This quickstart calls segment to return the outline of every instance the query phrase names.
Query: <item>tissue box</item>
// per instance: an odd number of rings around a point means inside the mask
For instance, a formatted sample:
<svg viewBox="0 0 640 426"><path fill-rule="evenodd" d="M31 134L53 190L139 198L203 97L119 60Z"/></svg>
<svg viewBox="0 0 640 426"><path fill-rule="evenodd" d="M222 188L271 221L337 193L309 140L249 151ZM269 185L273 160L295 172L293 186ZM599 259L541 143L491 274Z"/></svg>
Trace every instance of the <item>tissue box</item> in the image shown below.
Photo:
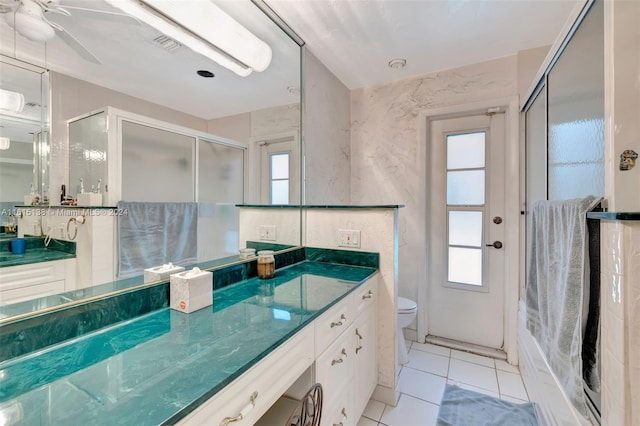
<svg viewBox="0 0 640 426"><path fill-rule="evenodd" d="M187 313L193 312L213 304L213 273L208 271L202 271L197 267L191 270L170 275L170 308Z"/></svg>
<svg viewBox="0 0 640 426"><path fill-rule="evenodd" d="M32 205L34 200L33 201L34 197L33 195L25 195L24 198L24 205L27 206Z"/></svg>
<svg viewBox="0 0 640 426"><path fill-rule="evenodd" d="M170 275L178 273L183 271L186 269L183 267L174 265L171 263L155 267L144 269L144 282L147 283L148 282L165 280L169 279Z"/></svg>
<svg viewBox="0 0 640 426"><path fill-rule="evenodd" d="M79 193L77 196L77 206L102 206L102 193L95 193L89 192L91 193Z"/></svg>

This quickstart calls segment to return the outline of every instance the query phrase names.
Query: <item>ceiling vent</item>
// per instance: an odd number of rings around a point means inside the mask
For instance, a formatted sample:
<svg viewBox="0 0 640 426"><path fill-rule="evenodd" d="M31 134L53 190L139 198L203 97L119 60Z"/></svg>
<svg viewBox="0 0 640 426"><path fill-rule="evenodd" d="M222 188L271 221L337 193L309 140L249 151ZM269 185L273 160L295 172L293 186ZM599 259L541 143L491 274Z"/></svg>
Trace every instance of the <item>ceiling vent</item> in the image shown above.
<svg viewBox="0 0 640 426"><path fill-rule="evenodd" d="M169 37L164 35L160 35L153 40L154 42L164 49L170 52L172 52L176 50L181 47L182 47L182 44L175 40Z"/></svg>

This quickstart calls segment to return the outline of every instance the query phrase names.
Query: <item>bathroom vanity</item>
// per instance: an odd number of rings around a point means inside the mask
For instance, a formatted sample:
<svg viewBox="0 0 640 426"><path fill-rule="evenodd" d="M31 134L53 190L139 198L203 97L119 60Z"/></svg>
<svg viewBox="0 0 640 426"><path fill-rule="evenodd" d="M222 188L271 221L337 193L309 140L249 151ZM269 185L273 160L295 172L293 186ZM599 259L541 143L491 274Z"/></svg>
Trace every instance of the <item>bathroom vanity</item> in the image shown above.
<svg viewBox="0 0 640 426"><path fill-rule="evenodd" d="M52 240L49 247L45 247L43 238L31 237L26 239L27 248L24 254L13 254L9 249L10 240L0 241L0 305L4 305L57 294L75 288L76 269L75 244Z"/></svg>
<svg viewBox="0 0 640 426"><path fill-rule="evenodd" d="M300 387L319 381L324 387L323 424L356 424L377 383L377 353L376 332L378 276L377 268L302 260L278 271L272 280L251 278L215 291L213 306L188 314L164 308L0 364L0 410L12 423L43 424L223 424L227 417L235 425L253 424L284 394L299 395Z"/></svg>

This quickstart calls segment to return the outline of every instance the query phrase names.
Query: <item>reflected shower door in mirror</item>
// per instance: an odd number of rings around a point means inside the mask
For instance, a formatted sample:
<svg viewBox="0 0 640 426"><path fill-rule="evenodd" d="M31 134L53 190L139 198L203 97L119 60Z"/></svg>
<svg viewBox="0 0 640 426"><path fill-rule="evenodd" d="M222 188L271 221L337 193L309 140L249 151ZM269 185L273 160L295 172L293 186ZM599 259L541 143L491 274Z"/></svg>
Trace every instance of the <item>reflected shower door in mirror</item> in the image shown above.
<svg viewBox="0 0 640 426"><path fill-rule="evenodd" d="M11 58L2 56L0 60L0 239L12 238L18 235L15 206L24 204L43 203L48 198L49 122L48 106L49 102L48 75L45 69ZM23 229L21 233L29 235L40 233L39 222L34 221L28 229Z"/></svg>
<svg viewBox="0 0 640 426"><path fill-rule="evenodd" d="M211 221L234 213L206 206L259 201L259 186L251 178L256 172L250 158L260 157L260 148L252 142L281 134L293 135L292 156L300 157L301 42L296 42L260 9L260 5L249 0L211 2L269 47L272 59L247 70L229 69L206 52L197 53L189 48L190 42L170 38L160 30L136 18L131 18L115 7L117 3L100 0L60 0L60 7L68 7L71 16L47 13L47 18L59 25L83 44L70 46L58 35L44 42L31 41L10 26L0 25L2 41L0 53L40 65L46 65L50 72L51 96L49 193L52 207L60 204L61 187L65 185L66 197L77 198L81 176L85 193L101 192L103 206L115 207L121 201L141 202L147 197L168 196L163 202L177 203L190 202L199 203L207 217L200 217L203 228L215 234L215 244L208 238L198 238L198 260L224 260L234 246L239 230L231 219L222 226ZM124 146L118 172L112 171L110 117L106 116L107 154L104 158L104 133L78 147L76 138L86 130L67 125L75 118L86 117L107 106L194 131L198 145L190 147L191 156L176 151L177 158L162 157L158 149L143 145ZM297 203L300 197L299 171L292 170L289 177L293 191L290 199ZM176 182L165 172L169 168L181 172L180 186L192 185L185 191L172 190ZM136 176L155 177L159 185L150 190ZM135 182L130 186L112 185L115 177ZM102 256L93 256L92 267L100 267ZM79 225L76 243L88 229ZM243 159L234 146L246 147L246 154ZM77 286L95 285L77 280ZM84 266L77 256L79 271ZM217 43L213 36L206 43ZM233 143L219 145L220 140ZM143 163L134 158L141 155ZM166 160L164 165L153 163ZM101 123L93 123L100 130Z"/></svg>

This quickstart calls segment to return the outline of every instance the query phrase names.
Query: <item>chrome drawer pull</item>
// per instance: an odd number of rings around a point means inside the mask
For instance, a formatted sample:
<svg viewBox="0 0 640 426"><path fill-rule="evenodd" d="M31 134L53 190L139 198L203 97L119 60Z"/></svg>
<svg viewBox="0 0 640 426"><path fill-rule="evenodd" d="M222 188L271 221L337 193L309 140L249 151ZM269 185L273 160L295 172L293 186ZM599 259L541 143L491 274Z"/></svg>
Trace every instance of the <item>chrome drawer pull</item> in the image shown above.
<svg viewBox="0 0 640 426"><path fill-rule="evenodd" d="M220 422L220 426L227 426L231 423L243 420L248 414L255 406L255 401L258 395L258 391L251 393L250 398L250 403L245 406L236 417L226 417Z"/></svg>
<svg viewBox="0 0 640 426"><path fill-rule="evenodd" d="M356 327L355 333L357 336L360 342L364 339L363 338L359 332L357 328ZM356 354L364 347L360 344L356 347L355 352Z"/></svg>
<svg viewBox="0 0 640 426"><path fill-rule="evenodd" d="M347 354L346 349L343 348L341 354L342 354L340 358L336 360L337 359L332 360L331 363L332 366L339 363L343 363L345 358L347 357Z"/></svg>
<svg viewBox="0 0 640 426"><path fill-rule="evenodd" d="M342 326L346 320L346 318L344 314L342 314L340 318L340 321L336 322L332 322L331 324L331 328L333 328L337 326Z"/></svg>
<svg viewBox="0 0 640 426"><path fill-rule="evenodd" d="M371 290L370 289L367 293L362 296L362 298L363 300L368 299L373 297L373 294Z"/></svg>

